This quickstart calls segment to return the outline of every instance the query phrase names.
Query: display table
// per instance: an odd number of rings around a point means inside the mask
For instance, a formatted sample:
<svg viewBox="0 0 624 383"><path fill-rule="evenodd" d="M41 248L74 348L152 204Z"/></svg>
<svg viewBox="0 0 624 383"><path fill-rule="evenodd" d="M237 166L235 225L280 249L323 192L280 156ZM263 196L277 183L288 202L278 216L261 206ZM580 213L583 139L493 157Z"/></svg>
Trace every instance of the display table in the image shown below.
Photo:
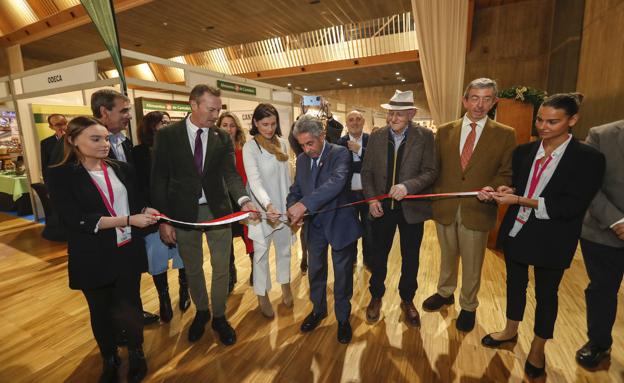
<svg viewBox="0 0 624 383"><path fill-rule="evenodd" d="M30 203L30 199L28 195L29 190L28 185L28 180L26 176L17 176L4 172L0 172L0 210L7 211L17 211L19 215L26 215L32 213L32 208Z"/></svg>
<svg viewBox="0 0 624 383"><path fill-rule="evenodd" d="M28 193L28 181L26 176L20 176L10 175L4 172L0 172L0 192L12 195L13 201L17 201L23 194Z"/></svg>

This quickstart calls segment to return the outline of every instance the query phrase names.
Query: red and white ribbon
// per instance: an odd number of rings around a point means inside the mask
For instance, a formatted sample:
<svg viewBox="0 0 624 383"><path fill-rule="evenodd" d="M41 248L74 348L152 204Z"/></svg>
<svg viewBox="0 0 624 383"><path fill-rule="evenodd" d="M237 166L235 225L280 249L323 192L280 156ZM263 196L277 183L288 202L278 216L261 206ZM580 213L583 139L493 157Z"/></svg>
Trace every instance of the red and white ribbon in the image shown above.
<svg viewBox="0 0 624 383"><path fill-rule="evenodd" d="M222 225L240 221L249 218L250 212L246 212L240 211L215 219L209 221L197 222L199 223L186 222L170 218L163 214L161 214L156 216L159 220L179 224L189 226L209 227Z"/></svg>
<svg viewBox="0 0 624 383"><path fill-rule="evenodd" d="M163 214L157 215L156 216L159 220L186 226L205 227L217 226L236 222L247 219L251 213L257 213L263 216L263 212L253 211L240 211L213 220L196 223L180 221L170 218ZM435 193L431 194L406 195L403 199L416 199L439 198L476 196L479 191L471 191L469 192ZM305 215L308 216L331 211L361 204L374 200L383 200L391 197L387 194L357 201L339 206L335 208L306 213ZM287 215L283 213L280 215L284 216Z"/></svg>

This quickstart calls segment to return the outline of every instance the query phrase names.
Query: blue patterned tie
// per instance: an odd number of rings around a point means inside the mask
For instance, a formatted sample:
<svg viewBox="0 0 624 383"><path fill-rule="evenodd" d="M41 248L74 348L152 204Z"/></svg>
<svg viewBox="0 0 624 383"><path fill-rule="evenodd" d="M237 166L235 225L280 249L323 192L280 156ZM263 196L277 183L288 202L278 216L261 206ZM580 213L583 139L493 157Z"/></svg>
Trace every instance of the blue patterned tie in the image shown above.
<svg viewBox="0 0 624 383"><path fill-rule="evenodd" d="M318 160L318 158L314 158L312 163L311 173L312 177L312 182L315 189L316 186L316 182L319 170L319 168L317 164Z"/></svg>

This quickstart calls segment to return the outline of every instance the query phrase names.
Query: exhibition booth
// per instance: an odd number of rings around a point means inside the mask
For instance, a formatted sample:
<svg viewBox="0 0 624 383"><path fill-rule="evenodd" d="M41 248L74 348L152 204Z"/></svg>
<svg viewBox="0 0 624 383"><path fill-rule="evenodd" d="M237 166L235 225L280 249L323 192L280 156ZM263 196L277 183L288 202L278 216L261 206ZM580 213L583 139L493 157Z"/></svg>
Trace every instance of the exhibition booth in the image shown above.
<svg viewBox="0 0 624 383"><path fill-rule="evenodd" d="M41 202L30 192L31 185L43 182L40 155L40 141L55 133L48 127L47 118L52 113L64 114L69 119L78 115L92 115L89 105L91 94L100 89L109 87L120 91L120 80L112 66L108 51L94 54L0 78L0 166L0 203L4 194L15 201L25 199L32 204L35 219L43 216ZM135 115L130 124L129 133L133 142L137 143L137 130L143 115L154 110L167 111L174 120L184 118L190 111L188 96L193 86L203 83L219 88L222 92L222 108L237 115L246 129L250 128L252 112L259 102L272 103L278 109L283 135L288 135L296 110L293 106L293 94L289 89L242 78L214 72L173 61L122 49L123 60L126 65L126 80L128 91ZM136 68L146 65L176 73L175 81L146 80L144 76L132 76Z"/></svg>

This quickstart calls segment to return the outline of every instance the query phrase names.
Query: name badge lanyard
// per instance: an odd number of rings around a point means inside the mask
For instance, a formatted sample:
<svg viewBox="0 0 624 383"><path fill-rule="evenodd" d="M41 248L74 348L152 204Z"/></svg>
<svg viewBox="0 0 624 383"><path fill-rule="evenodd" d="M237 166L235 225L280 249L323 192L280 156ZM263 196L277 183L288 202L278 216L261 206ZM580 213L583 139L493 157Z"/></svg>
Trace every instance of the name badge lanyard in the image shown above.
<svg viewBox="0 0 624 383"><path fill-rule="evenodd" d="M114 204L115 198L113 189L108 172L108 170L105 163L102 160L101 166L104 178L108 193L109 199L105 194L96 181L92 177L91 180L93 184L94 184L100 195L105 206L109 213L113 217L118 217L114 209ZM120 247L130 242L132 238L124 239L123 238L126 235L124 229L120 228L117 228L122 236L122 241L118 241L117 246Z"/></svg>
<svg viewBox="0 0 624 383"><path fill-rule="evenodd" d="M553 158L551 154L548 158L540 168L540 160L536 161L534 167L533 174L529 188L529 191L527 195L527 198L531 199L544 172L550 162ZM522 224L525 224L528 218L527 213L530 212L530 208L523 207L520 208L519 215L515 219ZM522 215L524 219L519 218Z"/></svg>

